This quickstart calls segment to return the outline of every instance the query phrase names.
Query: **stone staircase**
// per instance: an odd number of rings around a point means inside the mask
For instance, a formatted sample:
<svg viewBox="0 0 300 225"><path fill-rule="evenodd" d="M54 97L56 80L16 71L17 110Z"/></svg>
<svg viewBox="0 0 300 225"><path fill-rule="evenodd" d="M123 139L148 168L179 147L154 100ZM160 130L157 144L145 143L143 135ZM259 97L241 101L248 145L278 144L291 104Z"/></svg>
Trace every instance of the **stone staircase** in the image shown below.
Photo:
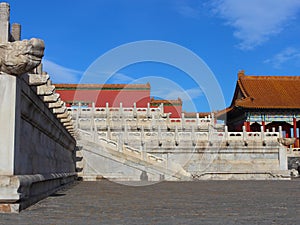
<svg viewBox="0 0 300 225"><path fill-rule="evenodd" d="M78 137L77 140L77 145L81 146L81 150L77 153L79 158L83 158L79 166L83 168L79 175L85 180L96 180L99 178L106 178L111 180L124 181L136 181L145 179L150 181L169 180L191 180L191 174L184 170L181 165L170 160L148 153L142 149L137 149L120 142L119 143L110 139L104 138L99 136L93 132L89 132L84 130L78 129L77 132Z"/></svg>

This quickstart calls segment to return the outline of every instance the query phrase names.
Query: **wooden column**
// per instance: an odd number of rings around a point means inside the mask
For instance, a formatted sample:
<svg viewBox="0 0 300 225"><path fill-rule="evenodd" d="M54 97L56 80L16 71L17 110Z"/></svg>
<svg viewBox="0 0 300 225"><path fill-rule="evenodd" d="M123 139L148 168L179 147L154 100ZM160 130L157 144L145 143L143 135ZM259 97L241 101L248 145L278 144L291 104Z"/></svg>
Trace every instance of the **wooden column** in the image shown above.
<svg viewBox="0 0 300 225"><path fill-rule="evenodd" d="M263 120L261 125L262 125L264 131L266 131L265 126L265 121Z"/></svg>
<svg viewBox="0 0 300 225"><path fill-rule="evenodd" d="M246 132L251 132L250 123L249 121L245 121L244 123L245 129L246 127Z"/></svg>
<svg viewBox="0 0 300 225"><path fill-rule="evenodd" d="M295 139L296 137L296 141L294 145L295 148L298 148L297 135L297 121L295 117L293 119L293 135Z"/></svg>

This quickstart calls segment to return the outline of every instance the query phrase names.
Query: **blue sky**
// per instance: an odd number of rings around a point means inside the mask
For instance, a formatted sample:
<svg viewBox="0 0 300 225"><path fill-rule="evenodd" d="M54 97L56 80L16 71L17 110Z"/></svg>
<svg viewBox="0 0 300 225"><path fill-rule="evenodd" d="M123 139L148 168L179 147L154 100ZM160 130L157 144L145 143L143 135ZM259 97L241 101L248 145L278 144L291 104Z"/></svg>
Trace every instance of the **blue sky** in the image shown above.
<svg viewBox="0 0 300 225"><path fill-rule="evenodd" d="M300 0L294 0L150 0L43 0L12 0L7 2L11 4L11 22L22 23L22 39L37 37L44 40L46 47L44 59L44 68L50 75L54 83L77 83L90 65L100 56L110 50L126 43L144 40L161 40L175 43L189 49L202 58L213 72L221 87L227 106L230 104L236 83L238 70L243 69L248 75L300 75ZM202 90L183 72L176 68L164 64L147 62L131 65L119 71L107 82L114 83L129 83L137 81L145 81L144 77L156 76L171 80L178 84L181 90L158 86L157 82L151 83L152 95L162 98L176 99L180 97L185 100L184 107L185 111L210 111L210 107ZM189 106L186 96L190 97L195 105L196 109Z"/></svg>

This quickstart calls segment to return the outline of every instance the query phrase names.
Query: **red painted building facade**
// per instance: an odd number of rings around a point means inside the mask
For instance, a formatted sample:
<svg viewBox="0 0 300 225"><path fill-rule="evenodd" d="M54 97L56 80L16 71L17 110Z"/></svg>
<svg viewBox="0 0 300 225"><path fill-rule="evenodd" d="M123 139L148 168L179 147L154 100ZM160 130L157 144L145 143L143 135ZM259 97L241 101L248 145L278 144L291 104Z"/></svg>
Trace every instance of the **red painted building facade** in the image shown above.
<svg viewBox="0 0 300 225"><path fill-rule="evenodd" d="M135 103L137 108L147 108L149 104L150 108L156 108L163 104L165 114L166 113L170 113L170 118L180 118L182 111L182 103L181 99L173 100L156 100L150 97L151 86L148 82L147 84L83 84L55 84L56 92L60 94L61 99L66 102L67 106L75 106L81 103L81 105L91 107L93 101L95 103L95 107L106 107L106 103L108 103L109 107L119 107L121 102L123 107L133 107Z"/></svg>
<svg viewBox="0 0 300 225"><path fill-rule="evenodd" d="M171 118L181 118L182 116L182 101L179 97L177 100L157 100L151 97L150 106L154 108L159 107L159 105L163 104L164 108L164 112L167 113L171 113Z"/></svg>

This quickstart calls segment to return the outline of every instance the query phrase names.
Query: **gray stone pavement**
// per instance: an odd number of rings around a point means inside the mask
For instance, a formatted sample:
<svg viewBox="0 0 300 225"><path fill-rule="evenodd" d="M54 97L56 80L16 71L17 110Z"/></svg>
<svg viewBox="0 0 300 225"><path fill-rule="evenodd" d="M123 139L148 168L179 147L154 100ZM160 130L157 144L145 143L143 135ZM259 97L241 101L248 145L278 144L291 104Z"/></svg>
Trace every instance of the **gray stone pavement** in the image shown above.
<svg viewBox="0 0 300 225"><path fill-rule="evenodd" d="M45 224L49 225L66 224L179 224L300 224L300 179L291 181L210 181L188 182L164 182L153 185L138 187L126 186L107 181L87 182L79 182L70 188L61 191L24 210L19 214L0 214L0 224Z"/></svg>

